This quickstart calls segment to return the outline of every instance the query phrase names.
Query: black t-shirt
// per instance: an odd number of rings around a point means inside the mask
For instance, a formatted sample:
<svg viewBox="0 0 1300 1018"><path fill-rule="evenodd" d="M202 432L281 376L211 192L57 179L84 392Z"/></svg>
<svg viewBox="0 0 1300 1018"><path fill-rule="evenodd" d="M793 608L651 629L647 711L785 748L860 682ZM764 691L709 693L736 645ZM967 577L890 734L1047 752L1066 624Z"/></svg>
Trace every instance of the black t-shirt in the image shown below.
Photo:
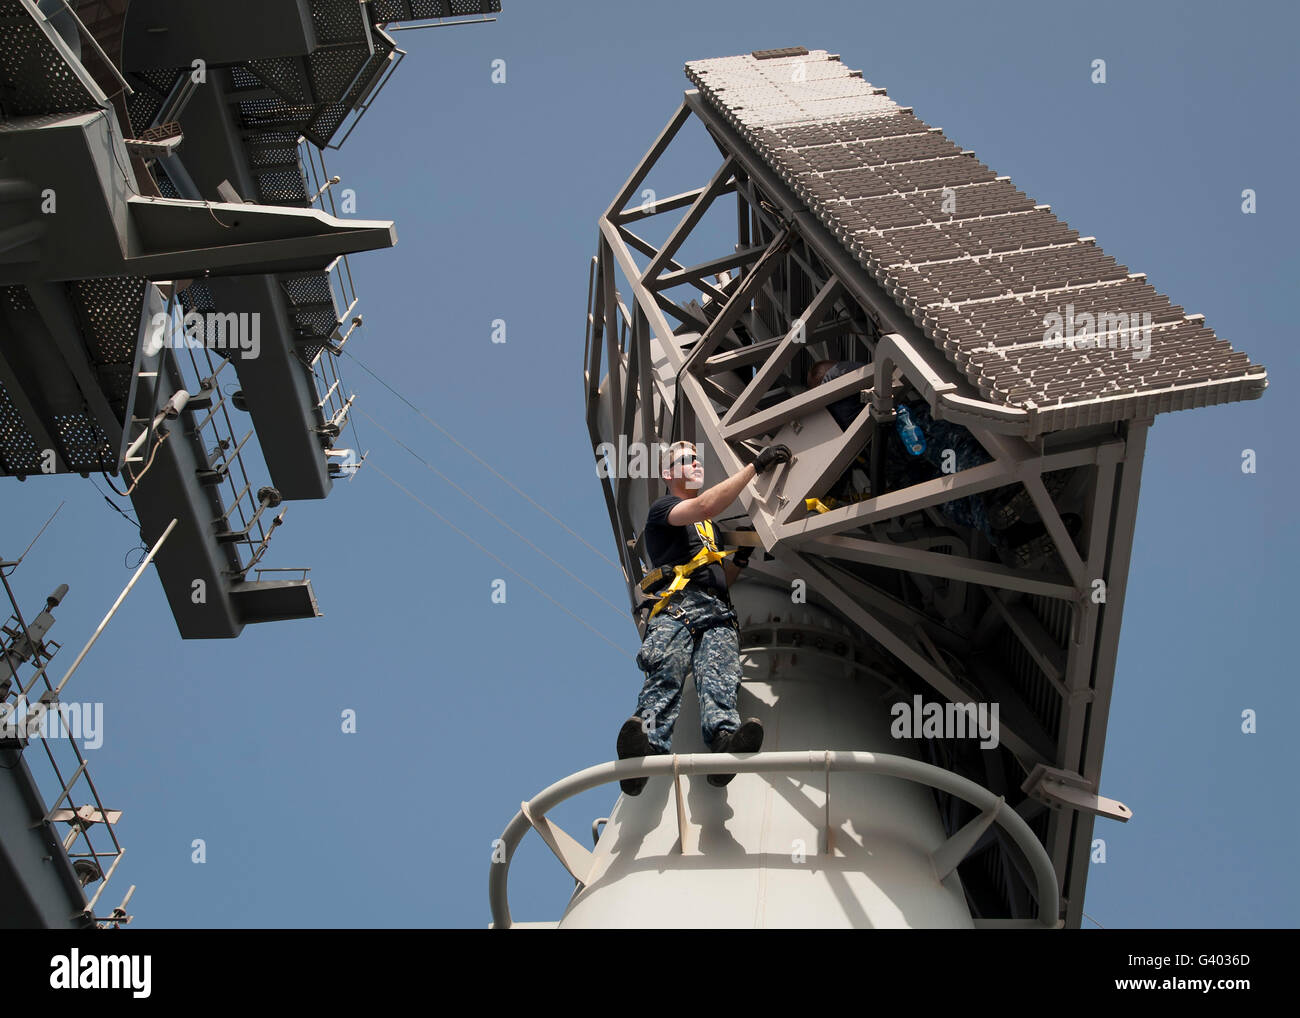
<svg viewBox="0 0 1300 1018"><path fill-rule="evenodd" d="M843 432L847 431L856 419L863 407L859 394L855 393L829 404L827 408ZM868 365L864 363L849 361L839 361L827 370L822 380L825 383L857 369Z"/></svg>
<svg viewBox="0 0 1300 1018"><path fill-rule="evenodd" d="M679 526L668 523L668 514L682 499L669 493L651 504L645 530L645 547L652 566L683 564L693 558L703 546L720 551L712 521L708 520ZM690 584L708 587L725 596L727 585L721 563L712 563L696 569L690 576Z"/></svg>

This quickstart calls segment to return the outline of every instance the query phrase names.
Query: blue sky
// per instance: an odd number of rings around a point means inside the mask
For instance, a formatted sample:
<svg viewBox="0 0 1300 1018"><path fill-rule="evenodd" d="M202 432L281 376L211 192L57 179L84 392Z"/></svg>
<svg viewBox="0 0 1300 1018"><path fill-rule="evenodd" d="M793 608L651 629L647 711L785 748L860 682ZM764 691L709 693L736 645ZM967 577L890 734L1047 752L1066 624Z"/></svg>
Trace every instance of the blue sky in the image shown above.
<svg viewBox="0 0 1300 1018"><path fill-rule="evenodd" d="M1103 926L1292 926L1298 899L1290 849L1298 836L1287 749L1300 707L1292 633L1296 455L1290 431L1296 269L1294 8L1270 4L910 4L713 2L506 4L496 24L401 33L409 58L342 151L326 157L357 195L357 216L397 220L398 247L351 259L366 324L348 345L360 360L607 555L614 556L580 402L583 312L597 217L680 102L686 60L789 45L827 48L1079 230L1269 369L1270 388L1261 401L1160 416L1150 433L1101 790L1135 810L1128 825L1098 821L1108 860L1092 867L1084 910ZM249 627L237 642L181 642L153 574L142 581L64 695L105 702L105 744L90 757L106 805L126 811L118 830L128 852L106 896L113 905L132 882L138 926L485 926L490 845L523 800L558 778L609 757L640 683L633 624L495 522L358 414L357 425L373 463L614 642L604 642L367 467L322 503L293 503L265 564L310 565L323 619ZM13 579L28 613L61 581L71 585L52 635L65 645L54 671L65 668L131 574L122 564L136 537L85 480L73 476L4 484L2 554L14 557L62 498L68 504ZM358 406L609 601L624 604L620 571L550 521L357 367L343 363ZM511 908L519 920L558 919L573 884L534 837L512 865ZM695 130L679 154L694 178L648 183L662 194L704 182L717 164L713 147ZM608 790L571 801L555 818L577 836L613 805ZM1258 734L1241 734L1241 710L1257 711ZM1241 214L1242 189L1257 191L1258 213ZM1106 60L1107 84L1089 82L1093 59ZM342 710L357 711L357 733L340 732ZM507 322L507 342L491 343L492 320ZM507 579L506 604L490 599L495 578ZM1257 473L1240 470L1245 448L1256 450ZM506 83L490 81L495 59L506 60ZM190 862L196 838L205 839L207 862Z"/></svg>

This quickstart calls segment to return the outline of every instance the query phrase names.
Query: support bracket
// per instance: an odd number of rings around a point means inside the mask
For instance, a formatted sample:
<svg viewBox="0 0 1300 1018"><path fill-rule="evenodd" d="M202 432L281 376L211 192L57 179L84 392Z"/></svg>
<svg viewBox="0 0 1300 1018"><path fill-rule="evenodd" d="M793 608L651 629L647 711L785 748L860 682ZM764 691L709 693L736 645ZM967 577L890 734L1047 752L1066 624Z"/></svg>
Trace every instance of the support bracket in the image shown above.
<svg viewBox="0 0 1300 1018"><path fill-rule="evenodd" d="M686 815L684 799L679 768L679 756L673 755L673 784L676 814L679 836L679 850L682 855L690 854L688 850L688 835L690 830Z"/></svg>
<svg viewBox="0 0 1300 1018"><path fill-rule="evenodd" d="M1132 818L1133 813L1124 803L1097 794L1094 785L1078 774L1037 764L1021 786L1026 794L1056 808L1064 807L1125 822Z"/></svg>
<svg viewBox="0 0 1300 1018"><path fill-rule="evenodd" d="M967 823L932 853L931 858L938 881L942 882L969 854L984 833L994 822L1005 804L1004 798L999 796L995 805L987 809Z"/></svg>
<svg viewBox="0 0 1300 1018"><path fill-rule="evenodd" d="M585 886L590 877L594 862L594 855L557 825L553 824L544 816L533 817L527 802L520 804L524 816L566 869L580 885Z"/></svg>

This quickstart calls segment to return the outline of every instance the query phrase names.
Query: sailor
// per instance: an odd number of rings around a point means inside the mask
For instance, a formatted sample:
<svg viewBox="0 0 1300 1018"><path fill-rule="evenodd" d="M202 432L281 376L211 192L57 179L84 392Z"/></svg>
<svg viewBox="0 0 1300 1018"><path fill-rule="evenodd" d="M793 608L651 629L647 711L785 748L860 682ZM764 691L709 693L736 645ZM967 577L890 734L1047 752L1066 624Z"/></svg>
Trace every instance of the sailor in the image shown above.
<svg viewBox="0 0 1300 1018"><path fill-rule="evenodd" d="M634 715L623 724L616 741L619 759L669 753L687 668L694 670L703 739L713 752L752 753L761 749L763 728L755 717L741 721L736 707L740 670L737 620L727 589L746 565L750 548L744 548L730 561L723 560L733 552L721 550L712 517L731 504L750 480L792 457L785 445L765 447L754 462L707 490L703 490L703 467L693 443L677 441L664 451L660 472L670 491L651 505L644 533L645 553L652 567L642 583L649 617L637 663L646 675ZM648 778L622 779L620 786L627 795L639 795ZM707 781L714 786L725 786L735 774L709 774Z"/></svg>

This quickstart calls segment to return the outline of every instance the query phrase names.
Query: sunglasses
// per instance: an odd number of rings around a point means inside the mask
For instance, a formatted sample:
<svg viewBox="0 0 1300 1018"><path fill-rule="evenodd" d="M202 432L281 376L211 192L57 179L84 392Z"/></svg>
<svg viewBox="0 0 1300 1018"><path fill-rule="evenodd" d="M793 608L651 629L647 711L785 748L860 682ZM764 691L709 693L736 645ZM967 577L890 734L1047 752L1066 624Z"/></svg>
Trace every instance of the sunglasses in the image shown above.
<svg viewBox="0 0 1300 1018"><path fill-rule="evenodd" d="M672 462L671 469L675 471L685 466L692 465L699 463L698 456L691 454L688 456L684 456L677 459Z"/></svg>

